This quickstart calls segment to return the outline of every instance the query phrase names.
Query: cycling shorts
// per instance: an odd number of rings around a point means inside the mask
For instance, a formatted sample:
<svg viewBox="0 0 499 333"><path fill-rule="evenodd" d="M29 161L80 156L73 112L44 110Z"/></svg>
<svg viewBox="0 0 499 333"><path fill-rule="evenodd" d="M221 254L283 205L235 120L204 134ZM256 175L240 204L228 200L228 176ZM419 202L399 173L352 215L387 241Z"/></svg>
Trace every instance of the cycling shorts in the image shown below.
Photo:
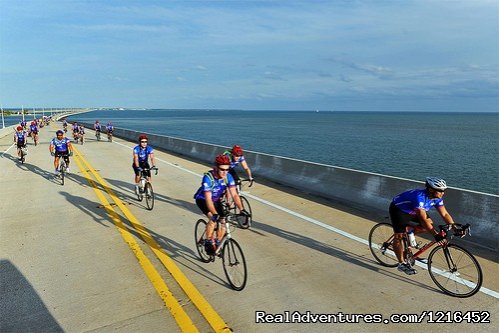
<svg viewBox="0 0 499 333"><path fill-rule="evenodd" d="M26 142L22 141L17 141L17 148L22 148L26 146Z"/></svg>
<svg viewBox="0 0 499 333"><path fill-rule="evenodd" d="M63 156L65 160L69 160L69 152L67 151L55 151L55 157L59 157Z"/></svg>
<svg viewBox="0 0 499 333"><path fill-rule="evenodd" d="M406 232L406 227L412 223L409 222L415 222L420 224L418 216L414 215L408 214L402 211L392 202L389 208L389 213L392 224L393 229L395 233L402 233Z"/></svg>
<svg viewBox="0 0 499 333"><path fill-rule="evenodd" d="M202 199L196 199L196 203L197 205L203 213L203 214L207 215L209 211L208 206L207 208L206 200ZM224 217L225 216L223 206L221 201L218 201L213 203L217 212L220 217Z"/></svg>
<svg viewBox="0 0 499 333"><path fill-rule="evenodd" d="M148 170L150 167L148 163L149 162L139 162L139 167L143 169L147 168ZM140 176L140 172L138 168L135 165L135 163L132 163L132 167L134 171L136 176ZM148 171L146 171L145 174L146 177L151 177L151 173L150 170Z"/></svg>

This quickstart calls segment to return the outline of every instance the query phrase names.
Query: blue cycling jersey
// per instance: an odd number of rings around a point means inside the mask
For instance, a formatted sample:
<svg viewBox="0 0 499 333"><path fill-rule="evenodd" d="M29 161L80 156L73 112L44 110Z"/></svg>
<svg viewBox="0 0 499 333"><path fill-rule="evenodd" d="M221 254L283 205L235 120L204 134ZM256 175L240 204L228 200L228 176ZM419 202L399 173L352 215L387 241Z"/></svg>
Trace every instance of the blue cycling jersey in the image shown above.
<svg viewBox="0 0 499 333"><path fill-rule="evenodd" d="M428 195L428 191L425 189L414 189L402 193L393 198L393 202L397 208L406 213L412 215L416 215L417 209L423 209L426 211L430 210L433 206L444 206L443 198L437 198L431 199Z"/></svg>
<svg viewBox="0 0 499 333"><path fill-rule="evenodd" d="M51 142L51 144L55 146L55 151L60 152L65 152L69 150L68 147L68 143L69 145L70 141L68 138L64 138L60 140L56 139L58 138L53 138Z"/></svg>
<svg viewBox="0 0 499 333"><path fill-rule="evenodd" d="M111 125L107 125L106 127L107 131L113 131L113 126Z"/></svg>
<svg viewBox="0 0 499 333"><path fill-rule="evenodd" d="M38 131L38 129L36 125L30 125L30 131L33 132L37 133Z"/></svg>
<svg viewBox="0 0 499 333"><path fill-rule="evenodd" d="M23 142L25 141L26 133L26 132L22 131L24 132L15 132L15 137L17 137L17 141L19 142Z"/></svg>
<svg viewBox="0 0 499 333"><path fill-rule="evenodd" d="M223 196L227 187L232 187L236 186L234 179L231 174L227 174L227 178L223 178L217 179L214 176L214 172L215 171L211 170L203 176L202 180L202 184L200 188L196 192L194 195L194 199L199 199L206 200L205 192L212 192L212 201L215 202L219 201Z"/></svg>
<svg viewBox="0 0 499 333"><path fill-rule="evenodd" d="M225 151L223 154L229 157L231 162L230 163L230 167L228 168L232 169L236 167L241 163L244 161L245 161L245 157L243 156L240 157L239 160L236 161L234 157L230 151Z"/></svg>
<svg viewBox="0 0 499 333"><path fill-rule="evenodd" d="M146 148L141 148L140 144L139 146L138 144L133 150L133 154L137 154L139 163L143 162L147 162L148 160L149 155L153 153L153 148L149 146L144 147Z"/></svg>

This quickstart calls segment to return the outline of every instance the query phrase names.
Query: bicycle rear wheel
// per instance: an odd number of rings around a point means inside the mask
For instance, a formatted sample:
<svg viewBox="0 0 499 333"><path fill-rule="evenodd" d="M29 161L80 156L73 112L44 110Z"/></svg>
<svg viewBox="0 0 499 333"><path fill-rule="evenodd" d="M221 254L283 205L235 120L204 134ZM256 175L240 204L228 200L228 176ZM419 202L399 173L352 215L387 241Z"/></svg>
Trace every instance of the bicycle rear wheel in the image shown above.
<svg viewBox="0 0 499 333"><path fill-rule="evenodd" d="M204 244L205 244L206 234L206 228L207 222L202 219L199 219L196 224L195 227L195 242L197 251L201 261L206 263L211 261L212 260L212 256L208 255L206 252Z"/></svg>
<svg viewBox="0 0 499 333"><path fill-rule="evenodd" d="M246 284L247 280L247 268L245 259L242 250L237 242L233 239L229 239L223 244L222 255L224 271L229 283L233 289L238 291L243 290Z"/></svg>
<svg viewBox="0 0 499 333"><path fill-rule="evenodd" d="M382 265L388 267L395 267L398 265L398 261L393 250L393 238L394 232L391 224L387 223L379 223L372 228L369 234L369 244L370 250L375 259Z"/></svg>
<svg viewBox="0 0 499 333"><path fill-rule="evenodd" d="M473 255L467 250L455 244L448 244L446 247L440 246L435 247L428 256L428 271L434 283L444 292L452 296L462 298L469 297L478 292L482 284L483 278L481 267Z"/></svg>
<svg viewBox="0 0 499 333"><path fill-rule="evenodd" d="M154 206L154 192L151 183L147 182L145 185L144 190L144 195L146 199L146 203L148 210L152 210Z"/></svg>
<svg viewBox="0 0 499 333"><path fill-rule="evenodd" d="M252 221L252 210L248 200L243 196L241 194L240 198L244 208L250 215L249 216L245 216L241 215L236 212L237 208L235 206L234 211L234 218L237 222L240 228L244 229L248 229L251 225Z"/></svg>

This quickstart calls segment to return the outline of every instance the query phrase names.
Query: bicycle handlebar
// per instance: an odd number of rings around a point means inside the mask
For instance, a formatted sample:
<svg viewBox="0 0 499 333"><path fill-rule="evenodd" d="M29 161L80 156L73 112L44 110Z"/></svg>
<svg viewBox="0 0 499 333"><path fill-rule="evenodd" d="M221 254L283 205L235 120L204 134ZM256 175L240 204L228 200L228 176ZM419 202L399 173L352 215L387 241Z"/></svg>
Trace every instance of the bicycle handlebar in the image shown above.
<svg viewBox="0 0 499 333"><path fill-rule="evenodd" d="M142 172L145 172L153 170L155 171L155 175L157 175L159 170L157 167L152 167L154 168L142 168Z"/></svg>
<svg viewBox="0 0 499 333"><path fill-rule="evenodd" d="M469 223L464 225L463 224L453 223L455 224L451 224L439 225L438 228L446 233L446 237L448 235L450 230L453 230L454 232L452 236L457 236L461 238L466 237L464 236L469 235L471 236L470 230L471 226Z"/></svg>
<svg viewBox="0 0 499 333"><path fill-rule="evenodd" d="M249 182L251 183L247 186L250 187L253 185L254 181L254 179L241 179L239 180L242 184L242 182Z"/></svg>

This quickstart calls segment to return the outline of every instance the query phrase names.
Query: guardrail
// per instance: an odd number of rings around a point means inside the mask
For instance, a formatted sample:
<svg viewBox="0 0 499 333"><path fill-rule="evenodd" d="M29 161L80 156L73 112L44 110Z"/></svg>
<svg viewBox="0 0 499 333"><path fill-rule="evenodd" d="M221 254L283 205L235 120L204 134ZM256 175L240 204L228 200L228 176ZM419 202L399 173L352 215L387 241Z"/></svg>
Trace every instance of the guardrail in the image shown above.
<svg viewBox="0 0 499 333"><path fill-rule="evenodd" d="M304 161L245 150L245 156L255 176L260 177L309 193L344 203L367 212L377 219L388 216L388 207L392 197L408 189L423 187L423 182L377 174L333 166ZM495 195L465 190L451 187L446 193L445 200L446 206L456 221L460 223L471 223L473 227L473 236L471 241L495 250L499 250L498 244L499 234L499 196ZM151 146L205 162L211 165L215 156L223 152L227 147L171 137L147 133ZM117 137L135 142L141 132L120 128L115 128L113 134ZM94 124L82 123L86 127L92 129ZM433 213L432 218L439 220L438 213Z"/></svg>

